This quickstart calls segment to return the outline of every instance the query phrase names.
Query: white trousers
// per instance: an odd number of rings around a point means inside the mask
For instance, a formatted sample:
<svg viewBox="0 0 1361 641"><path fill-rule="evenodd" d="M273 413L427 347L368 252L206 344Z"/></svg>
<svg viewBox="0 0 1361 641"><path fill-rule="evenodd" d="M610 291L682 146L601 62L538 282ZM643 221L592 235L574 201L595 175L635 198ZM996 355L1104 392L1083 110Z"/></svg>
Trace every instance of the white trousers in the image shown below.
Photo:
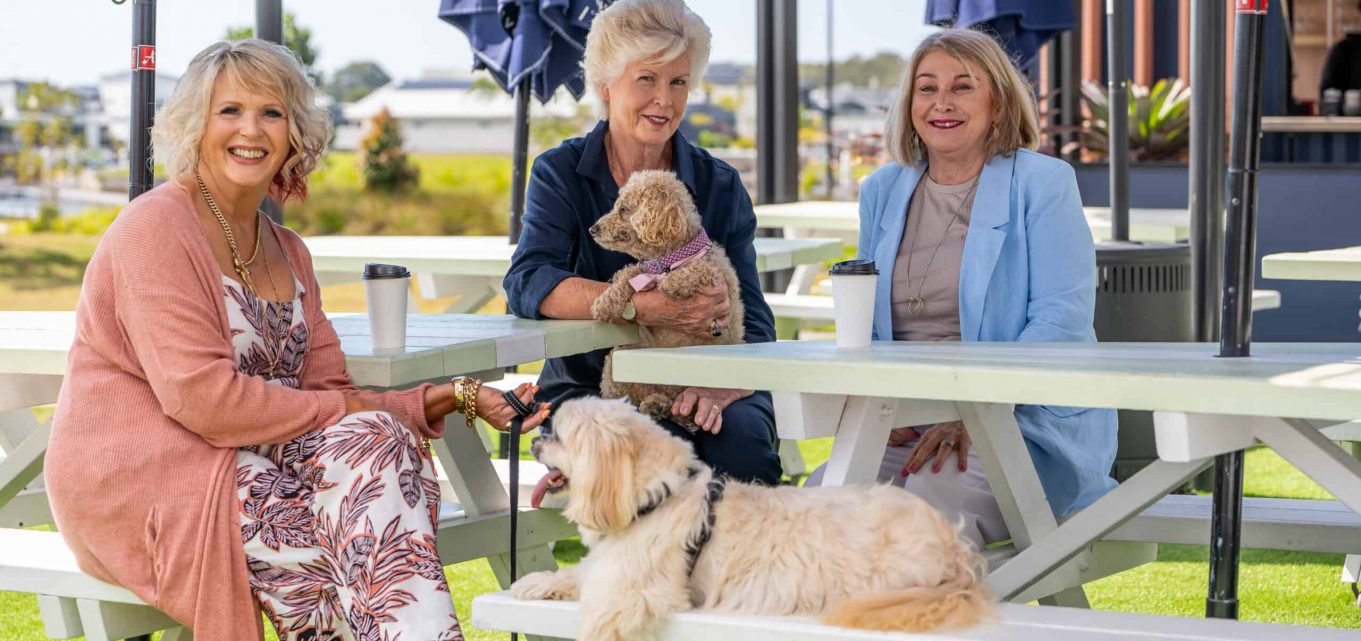
<svg viewBox="0 0 1361 641"><path fill-rule="evenodd" d="M996 500L974 450L969 449L967 471L959 472L954 455L950 457L938 472L933 473L929 464L925 465L917 472L905 478L899 476L916 441L909 441L900 447L886 447L877 476L877 481L901 487L925 500L952 521L961 523L961 535L972 542L979 551L989 543L1006 540L1010 537ZM825 468L825 463L808 476L804 487L820 486Z"/></svg>

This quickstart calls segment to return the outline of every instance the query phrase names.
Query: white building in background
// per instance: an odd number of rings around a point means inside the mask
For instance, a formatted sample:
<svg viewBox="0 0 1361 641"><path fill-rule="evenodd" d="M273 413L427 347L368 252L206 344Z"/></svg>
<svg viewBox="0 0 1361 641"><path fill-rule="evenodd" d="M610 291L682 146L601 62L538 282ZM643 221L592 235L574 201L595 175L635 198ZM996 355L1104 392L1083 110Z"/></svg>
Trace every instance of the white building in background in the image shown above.
<svg viewBox="0 0 1361 641"><path fill-rule="evenodd" d="M512 96L499 90L487 91L474 88L474 80L469 77L436 77L395 81L374 91L357 102L341 105L342 122L337 125L333 148L341 150L355 150L370 126L369 120L385 108L400 122L406 151L413 153L473 153L508 154L512 153L515 106ZM576 115L580 106L590 112L595 99L589 92L578 104L566 90L562 90L545 106L532 99L530 119L547 116L571 117Z"/></svg>
<svg viewBox="0 0 1361 641"><path fill-rule="evenodd" d="M126 145L130 138L131 98L131 72L123 71L102 75L98 85L99 101L102 107L102 113L92 116L90 123L100 128L107 139L117 140ZM179 77L157 72L155 83L155 104L157 113L173 91Z"/></svg>

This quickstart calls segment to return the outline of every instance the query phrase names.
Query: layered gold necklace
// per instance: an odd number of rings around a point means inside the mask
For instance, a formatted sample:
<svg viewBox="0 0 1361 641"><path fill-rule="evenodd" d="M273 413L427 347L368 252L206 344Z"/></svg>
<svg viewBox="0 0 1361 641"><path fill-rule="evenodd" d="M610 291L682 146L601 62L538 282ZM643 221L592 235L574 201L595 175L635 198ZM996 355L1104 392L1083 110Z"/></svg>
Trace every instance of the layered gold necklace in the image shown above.
<svg viewBox="0 0 1361 641"><path fill-rule="evenodd" d="M243 261L240 255L232 229L203 180L199 172L195 171L197 185L207 206L216 219L223 232L228 244L233 263L233 267L243 286L255 299L261 318L265 317L264 308L266 303L261 298L253 282L250 267L261 254L262 238L264 230L263 224L264 214L257 210L256 214L257 228L256 241L251 257ZM276 379L276 369L284 352L282 343L275 351L274 356L269 365L268 379ZM263 261L274 298L279 298L267 252L265 252ZM280 341L286 340L289 333L286 327L283 336L279 337Z"/></svg>

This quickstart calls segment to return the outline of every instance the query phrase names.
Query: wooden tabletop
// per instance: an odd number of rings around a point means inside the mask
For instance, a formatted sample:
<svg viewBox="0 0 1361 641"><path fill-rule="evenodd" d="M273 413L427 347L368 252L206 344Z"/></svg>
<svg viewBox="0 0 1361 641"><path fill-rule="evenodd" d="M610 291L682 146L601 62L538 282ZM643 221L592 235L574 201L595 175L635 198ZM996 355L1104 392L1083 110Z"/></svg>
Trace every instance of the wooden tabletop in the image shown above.
<svg viewBox="0 0 1361 641"><path fill-rule="evenodd" d="M800 201L791 203L763 205L755 207L758 226L764 228L787 228L842 232L856 232L859 226L858 203L850 201ZM1131 208L1130 213L1130 236L1132 240L1173 243L1189 238L1189 212L1183 209ZM1084 211L1095 240L1107 240L1110 235L1110 218L1109 207L1084 207Z"/></svg>
<svg viewBox="0 0 1361 641"><path fill-rule="evenodd" d="M1251 346L1253 357L1219 359L1217 343L957 343L877 342L864 349L838 349L832 341L791 341L774 343L623 351L614 355L614 377L621 381L916 399L1054 405L1346 420L1361 418L1361 343L1322 344L1302 343L1258 343Z"/></svg>
<svg viewBox="0 0 1361 641"><path fill-rule="evenodd" d="M375 350L370 342L367 315L331 315L347 359L347 367L357 386L396 387L430 379L489 370L636 342L636 328L588 321L534 321L506 315L409 315L406 347L400 350ZM0 312L0 374L27 374L64 375L66 368L66 354L74 338L74 312Z"/></svg>
<svg viewBox="0 0 1361 641"><path fill-rule="evenodd" d="M515 246L508 244L504 236L317 236L305 238L316 272L360 274L365 264L371 262L401 264L413 273L421 273L501 278L509 270ZM800 265L836 259L842 255L841 242L835 239L806 239L756 238L757 270L762 272L787 269Z"/></svg>
<svg viewBox="0 0 1361 641"><path fill-rule="evenodd" d="M1262 258L1261 273L1262 278L1296 280L1345 281L1361 282L1361 246L1313 251L1270 254Z"/></svg>

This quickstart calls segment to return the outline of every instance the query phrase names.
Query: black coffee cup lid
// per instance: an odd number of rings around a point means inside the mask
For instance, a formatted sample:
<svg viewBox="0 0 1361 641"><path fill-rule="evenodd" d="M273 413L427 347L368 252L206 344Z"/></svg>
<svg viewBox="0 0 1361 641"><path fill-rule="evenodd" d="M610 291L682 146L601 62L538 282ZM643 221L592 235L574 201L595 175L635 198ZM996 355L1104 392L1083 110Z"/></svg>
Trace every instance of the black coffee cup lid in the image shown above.
<svg viewBox="0 0 1361 641"><path fill-rule="evenodd" d="M829 275L876 275L879 273L873 260L865 259L857 259L843 261L833 264L829 271Z"/></svg>
<svg viewBox="0 0 1361 641"><path fill-rule="evenodd" d="M405 266L397 265L374 263L367 263L364 268L362 278L367 279L386 279L405 278L410 277L410 273Z"/></svg>

